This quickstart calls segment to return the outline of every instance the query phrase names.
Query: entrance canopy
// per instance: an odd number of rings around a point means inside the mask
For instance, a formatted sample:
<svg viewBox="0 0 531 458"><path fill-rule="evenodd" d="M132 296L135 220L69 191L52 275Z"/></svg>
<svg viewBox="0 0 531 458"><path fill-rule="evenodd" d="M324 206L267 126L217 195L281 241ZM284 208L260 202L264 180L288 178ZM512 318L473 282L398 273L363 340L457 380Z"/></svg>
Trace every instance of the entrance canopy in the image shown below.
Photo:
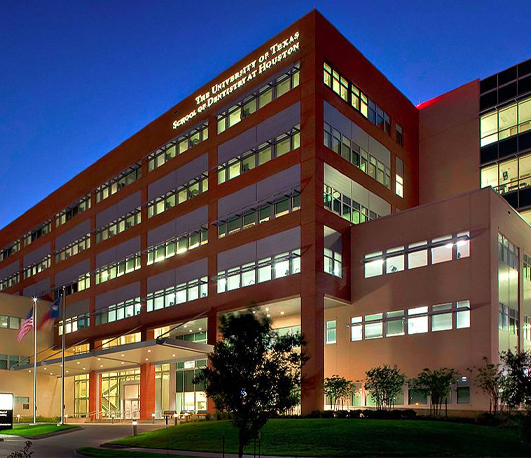
<svg viewBox="0 0 531 458"><path fill-rule="evenodd" d="M65 377L89 373L90 371L105 372L129 369L136 367L148 362L158 364L204 358L213 350L213 346L204 344L167 337L149 341L127 344L116 347L95 350L85 353L74 355L65 356ZM61 377L61 359L60 354L55 353L53 359L47 359L37 362L37 373ZM15 370L33 371L33 364L20 365Z"/></svg>

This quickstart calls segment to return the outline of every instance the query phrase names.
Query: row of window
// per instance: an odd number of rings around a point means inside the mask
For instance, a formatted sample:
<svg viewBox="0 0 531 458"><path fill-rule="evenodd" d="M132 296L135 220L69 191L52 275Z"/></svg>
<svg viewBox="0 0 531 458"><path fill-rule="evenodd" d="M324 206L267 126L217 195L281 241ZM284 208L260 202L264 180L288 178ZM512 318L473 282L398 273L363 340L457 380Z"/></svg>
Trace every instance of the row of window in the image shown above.
<svg viewBox="0 0 531 458"><path fill-rule="evenodd" d="M208 139L208 119L199 126L183 134L167 143L148 156L148 169L150 172L161 166L173 158L183 153L192 148L201 142Z"/></svg>
<svg viewBox="0 0 531 458"><path fill-rule="evenodd" d="M91 282L91 276L90 272L88 272L79 276L77 279L67 285L59 287L54 290L54 300L57 300L62 293L64 287L65 296L67 296L84 290L90 288Z"/></svg>
<svg viewBox="0 0 531 458"><path fill-rule="evenodd" d="M33 230L26 234L22 237L25 247L47 234L51 231L51 222L47 221Z"/></svg>
<svg viewBox="0 0 531 458"><path fill-rule="evenodd" d="M381 251L368 254L364 257L365 278L368 278L385 274L390 274L408 269L412 269L425 266L467 257L470 255L470 241L469 232L461 232L455 236L449 235L432 239L428 241L417 242L406 246L400 246Z"/></svg>
<svg viewBox="0 0 531 458"><path fill-rule="evenodd" d="M325 122L324 125L324 145L331 149L342 157L367 174L391 190L391 171L387 166L341 133Z"/></svg>
<svg viewBox="0 0 531 458"><path fill-rule="evenodd" d="M183 253L208 243L208 229L204 227L197 230L189 232L188 234L172 238L158 245L148 248L147 255L147 265L153 264Z"/></svg>
<svg viewBox="0 0 531 458"><path fill-rule="evenodd" d="M284 195L271 199L263 204L259 204L255 207L244 211L242 214L237 214L226 219L222 219L217 223L218 229L218 237L221 238L240 231L285 215L300 209L301 203L301 198L298 190L293 190Z"/></svg>
<svg viewBox="0 0 531 458"><path fill-rule="evenodd" d="M64 329L65 335L83 329L90 327L90 313L85 313L87 314L83 314L65 319L64 324ZM63 331L63 322L62 319L59 323L58 330L59 335L62 335Z"/></svg>
<svg viewBox="0 0 531 458"><path fill-rule="evenodd" d="M129 167L125 170L105 183L99 186L96 190L96 203L104 200L113 195L126 186L141 178L142 174L141 169L141 163L136 163Z"/></svg>
<svg viewBox="0 0 531 458"><path fill-rule="evenodd" d="M480 123L480 129L481 147L492 143L531 129L531 98L524 99L497 110L492 111L481 116Z"/></svg>
<svg viewBox="0 0 531 458"><path fill-rule="evenodd" d="M217 130L218 134L223 132L242 121L242 120L299 85L299 78L300 64L296 63L289 71L255 91L241 101L221 112L217 116Z"/></svg>
<svg viewBox="0 0 531 458"><path fill-rule="evenodd" d="M187 183L154 199L148 203L148 219L178 205L204 192L208 191L208 172L206 172L191 180Z"/></svg>
<svg viewBox="0 0 531 458"><path fill-rule="evenodd" d="M136 298L127 300L109 306L97 312L94 317L96 326L121 320L135 316L140 314L142 306L140 298Z"/></svg>
<svg viewBox="0 0 531 458"><path fill-rule="evenodd" d="M31 265L24 268L23 271L23 278L26 279L31 277L51 267L51 256L47 255L41 260Z"/></svg>
<svg viewBox="0 0 531 458"><path fill-rule="evenodd" d="M133 211L126 214L106 225L102 227L96 231L96 243L99 243L125 231L126 230L136 225L141 223L141 208L139 207Z"/></svg>
<svg viewBox="0 0 531 458"><path fill-rule="evenodd" d="M506 237L499 233L498 234L498 257L500 261L506 264L514 269L519 270L519 248L509 241Z"/></svg>
<svg viewBox="0 0 531 458"><path fill-rule="evenodd" d="M17 317L2 315L0 315L0 329L9 329L16 330L20 328L21 318Z"/></svg>
<svg viewBox="0 0 531 458"><path fill-rule="evenodd" d="M418 307L410 309L385 312L351 318L350 329L350 341L358 341L397 336L411 335L423 333L470 328L470 302L466 300L457 302ZM329 320L326 326L326 344L335 344L337 340L336 320Z"/></svg>
<svg viewBox="0 0 531 458"><path fill-rule="evenodd" d="M379 215L343 194L329 186L325 184L324 187L324 206L329 210L354 224L360 224L370 220L377 219Z"/></svg>
<svg viewBox="0 0 531 458"><path fill-rule="evenodd" d="M29 364L29 357L24 356L14 355L0 354L0 370L6 370L14 368L19 365Z"/></svg>
<svg viewBox="0 0 531 458"><path fill-rule="evenodd" d="M0 280L0 291L2 291L20 282L20 275L17 271L17 273L15 273L10 276Z"/></svg>
<svg viewBox="0 0 531 458"><path fill-rule="evenodd" d="M296 125L291 130L268 141L252 149L217 166L218 176L218 185L237 177L246 172L264 164L277 157L279 157L291 151L300 147L300 126Z"/></svg>
<svg viewBox="0 0 531 458"><path fill-rule="evenodd" d="M390 136L391 134L391 121L389 115L380 107L367 97L359 88L346 78L340 75L338 71L334 69L328 64L324 62L323 75L323 80L325 85L330 88L352 107L372 123L379 127ZM403 131L400 125L396 124L396 140L401 146L403 143Z"/></svg>
<svg viewBox="0 0 531 458"><path fill-rule="evenodd" d="M245 287L295 274L300 273L300 248L289 252L278 254L274 256L255 261L223 271L218 272L217 279L217 292L222 293Z"/></svg>
<svg viewBox="0 0 531 458"><path fill-rule="evenodd" d="M503 194L531 186L531 154L518 157L506 161L481 168L481 188L491 186L499 193Z"/></svg>
<svg viewBox="0 0 531 458"><path fill-rule="evenodd" d="M84 251L90 248L90 234L88 234L73 242L60 250L55 252L55 262L58 263L63 261Z"/></svg>
<svg viewBox="0 0 531 458"><path fill-rule="evenodd" d="M510 333L514 335L519 335L519 322L518 311L511 308L503 303L499 303L498 324L499 329ZM525 337L525 327L524 325L524 339ZM526 340L530 340L528 337Z"/></svg>
<svg viewBox="0 0 531 458"><path fill-rule="evenodd" d="M7 258L11 256L20 250L20 241L16 240L8 246L7 246L0 250L0 262Z"/></svg>
<svg viewBox="0 0 531 458"><path fill-rule="evenodd" d="M137 332L111 338L103 339L102 342L101 348L104 349L112 348L129 344L141 342L141 332ZM139 375L140 373L140 369L136 369L129 371L127 373ZM116 375L116 373L111 372L106 374L111 377Z"/></svg>
<svg viewBox="0 0 531 458"><path fill-rule="evenodd" d="M342 278L342 254L331 250L327 248L324 248L324 272Z"/></svg>
<svg viewBox="0 0 531 458"><path fill-rule="evenodd" d="M76 202L57 214L55 218L55 227L58 227L64 224L68 221L73 218L77 215L91 208L91 194L88 194L80 199Z"/></svg>
<svg viewBox="0 0 531 458"><path fill-rule="evenodd" d="M153 311L183 303L192 301L200 298L207 297L208 293L208 277L202 277L202 278L189 281L161 290L151 293L147 295L146 306L147 312Z"/></svg>
<svg viewBox="0 0 531 458"><path fill-rule="evenodd" d="M95 284L97 285L111 280L140 269L141 267L141 253L138 252L119 261L98 268L95 272Z"/></svg>

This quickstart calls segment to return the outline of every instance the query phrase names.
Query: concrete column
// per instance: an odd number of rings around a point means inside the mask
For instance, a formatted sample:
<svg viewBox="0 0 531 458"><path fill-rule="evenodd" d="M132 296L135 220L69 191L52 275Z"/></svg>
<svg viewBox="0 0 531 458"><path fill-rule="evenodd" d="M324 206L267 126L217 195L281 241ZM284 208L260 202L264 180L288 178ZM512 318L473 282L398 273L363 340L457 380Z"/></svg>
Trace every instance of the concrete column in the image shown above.
<svg viewBox="0 0 531 458"><path fill-rule="evenodd" d="M155 413L155 366L148 362L141 365L140 380L140 420L148 420L152 418L152 414Z"/></svg>
<svg viewBox="0 0 531 458"><path fill-rule="evenodd" d="M207 321L207 342L209 345L213 345L217 342L219 322L218 317L215 309L209 311ZM207 409L208 413L212 414L216 414L216 408L214 402L209 398L207 398Z"/></svg>

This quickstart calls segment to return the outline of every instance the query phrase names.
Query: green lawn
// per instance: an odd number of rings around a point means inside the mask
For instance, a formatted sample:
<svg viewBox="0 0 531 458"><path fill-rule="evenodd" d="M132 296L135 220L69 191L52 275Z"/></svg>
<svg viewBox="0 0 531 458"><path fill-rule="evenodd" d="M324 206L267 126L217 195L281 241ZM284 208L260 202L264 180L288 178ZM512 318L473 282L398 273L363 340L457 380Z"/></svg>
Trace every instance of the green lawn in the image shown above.
<svg viewBox="0 0 531 458"><path fill-rule="evenodd" d="M84 455L92 457L115 458L154 458L167 457L168 455L164 453L138 452L121 450L101 448L83 447L78 449L77 448L77 452ZM177 458L198 458L196 457L187 456L181 455L171 455Z"/></svg>
<svg viewBox="0 0 531 458"><path fill-rule="evenodd" d="M42 435L52 433L77 427L73 425L68 425L58 426L54 424L49 424L27 425L21 424L19 425L15 425L13 429L1 431L0 434L16 435L19 436L31 437L33 438Z"/></svg>
<svg viewBox="0 0 531 458"><path fill-rule="evenodd" d="M523 444L518 430L451 422L416 420L324 419L275 419L268 422L262 432L261 453L268 455L314 456L361 456L368 455L391 456L531 456L531 447ZM174 426L141 434L135 437L127 437L112 443L140 447L194 451L221 452L223 433L226 439L226 453L237 453L237 432L228 421L205 421ZM253 453L252 445L246 449L246 453Z"/></svg>

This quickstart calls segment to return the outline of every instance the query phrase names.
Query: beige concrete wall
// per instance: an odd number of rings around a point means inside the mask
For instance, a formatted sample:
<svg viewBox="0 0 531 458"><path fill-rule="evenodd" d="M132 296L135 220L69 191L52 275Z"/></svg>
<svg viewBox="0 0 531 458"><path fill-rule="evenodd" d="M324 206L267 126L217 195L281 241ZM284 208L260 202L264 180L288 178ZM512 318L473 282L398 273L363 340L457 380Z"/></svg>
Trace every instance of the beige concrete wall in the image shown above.
<svg viewBox="0 0 531 458"><path fill-rule="evenodd" d="M15 403L14 415L33 416L33 373L27 370L0 370L0 392L13 393L15 397L29 397L29 409L23 409L23 404ZM37 384L37 414L44 416L60 416L60 409L61 381L57 374L51 375L41 374L38 369ZM28 356L33 363L34 345L33 329L26 335L21 342L17 342L18 330L0 329L0 354ZM24 297L0 293L0 315L16 316L24 319L32 305L32 299ZM57 351L52 349L53 341L53 333L49 326L37 332L37 343L38 361ZM73 378L68 376L65 380L65 396L66 412L69 414L73 413ZM49 307L50 302L38 301L37 323Z"/></svg>
<svg viewBox="0 0 531 458"><path fill-rule="evenodd" d="M433 202L479 188L480 184L479 163L479 80L475 80L424 103L419 106L419 121L420 125L419 140L419 204Z"/></svg>
<svg viewBox="0 0 531 458"><path fill-rule="evenodd" d="M325 320L337 319L337 344L327 345L325 351L325 375L339 374L355 381L364 379L365 370L383 364L396 365L409 377L414 377L424 368L451 367L470 378L468 368L481 363L483 357L494 358L497 345L497 263L496 244L491 224L491 201L500 199L489 189L476 191L451 199L405 211L352 228L352 305L325 310ZM350 342L350 317L457 301L467 299L471 302L471 328L451 330ZM366 254L467 230L471 233L471 253L469 257L405 271L365 279L363 259ZM460 409L489 408L486 399L471 389L471 405L459 405ZM503 207L510 208L503 202L497 202Z"/></svg>

